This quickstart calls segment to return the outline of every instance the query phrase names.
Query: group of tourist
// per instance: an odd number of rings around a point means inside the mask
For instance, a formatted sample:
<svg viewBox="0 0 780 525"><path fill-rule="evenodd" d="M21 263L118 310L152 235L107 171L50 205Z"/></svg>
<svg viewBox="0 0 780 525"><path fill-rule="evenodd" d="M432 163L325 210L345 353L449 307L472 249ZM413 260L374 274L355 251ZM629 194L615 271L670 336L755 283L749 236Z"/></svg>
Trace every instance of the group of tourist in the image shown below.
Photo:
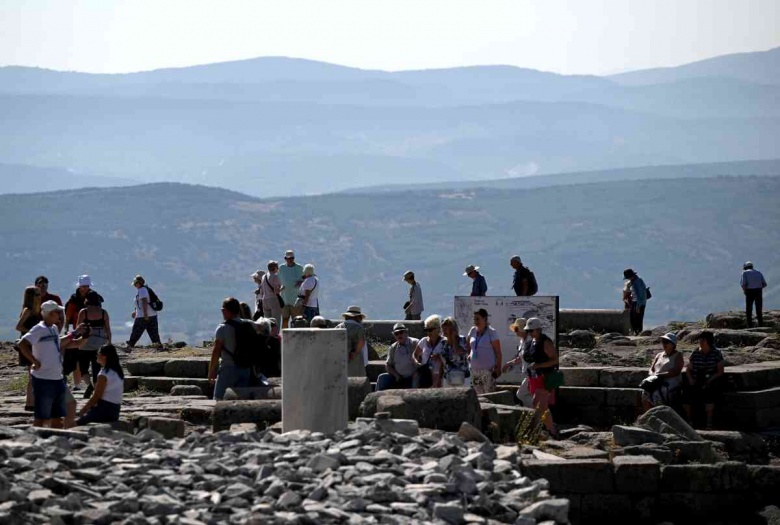
<svg viewBox="0 0 780 525"><path fill-rule="evenodd" d="M707 429L712 429L715 405L723 388L724 369L725 365L722 353L716 348L714 334L709 331L701 331L698 336L698 348L691 353L686 367L683 356L677 349L677 337L675 333L667 333L661 337L663 348L654 358L649 370L649 376L641 382L643 407L645 411L655 406L664 405L675 407L681 403L687 419L693 426L694 420L693 408L703 406Z"/></svg>
<svg viewBox="0 0 780 525"><path fill-rule="evenodd" d="M410 336L404 323L396 323L393 328L394 341L389 347L385 366L387 371L378 377L376 390L411 388L438 388L454 386L470 386L479 394L495 392L498 377L516 366L520 366L525 379L518 391L518 400L536 409L538 419L543 422L551 436L557 436L557 431L548 407L555 402L554 391L562 382L559 371L557 350L553 342L543 331L543 323L539 318L517 319L509 326L520 339L514 359L504 362L500 340L497 331L489 324L489 313L483 308L473 313L473 325L465 335L461 335L458 324L453 317L428 316L424 322L425 336L419 339ZM353 375L362 375L359 369Z"/></svg>
<svg viewBox="0 0 780 525"><path fill-rule="evenodd" d="M104 298L92 288L93 284L90 275L80 275L75 290L64 306L60 297L49 292L49 279L45 276L37 276L33 286L26 287L23 297L23 304L16 327L22 337L18 342L19 364L27 369L27 383L25 409L34 413L34 425L64 428L95 421L108 422L118 420L123 388L123 374L116 348L112 343L111 318L103 306ZM161 346L156 315L162 304L141 276L137 274L131 283L136 289L135 306L130 316L134 319L132 333L123 350L130 352L143 334L147 332L154 346ZM76 403L73 393L83 390L88 401L79 413L81 417L76 421ZM73 387L68 386L67 377L73 375Z"/></svg>

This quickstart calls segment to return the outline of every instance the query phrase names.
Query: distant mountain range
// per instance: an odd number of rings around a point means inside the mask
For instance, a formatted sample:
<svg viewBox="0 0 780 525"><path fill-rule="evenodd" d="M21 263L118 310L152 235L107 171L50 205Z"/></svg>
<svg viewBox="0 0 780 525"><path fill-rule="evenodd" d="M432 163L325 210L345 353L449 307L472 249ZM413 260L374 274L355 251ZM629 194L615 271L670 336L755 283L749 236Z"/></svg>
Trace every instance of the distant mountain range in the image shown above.
<svg viewBox="0 0 780 525"><path fill-rule="evenodd" d="M615 181L536 188L408 189L377 193L262 199L220 189L171 183L0 197L0 238L5 252L0 264L0 338L10 338L25 287L40 273L50 277L52 291L68 296L78 274L90 273L111 314L118 341L127 336L134 289L128 284L134 275L142 273L166 303L160 322L164 337L197 341L210 337L219 319L219 302L229 294L251 302L253 285L249 275L269 259L280 259L285 249L295 248L300 263L313 262L321 279L323 313L334 318L350 304L360 304L372 319L399 317L408 289L400 277L407 268L415 271L425 294L426 314L452 312L453 296L469 294L470 282L461 272L468 263L482 266L491 295L509 295L512 271L507 261L516 252L536 272L541 294L560 294L563 308L619 308L623 268L633 266L652 288L654 296L647 311L648 324L700 319L709 312L742 307L738 278L742 263L749 258L765 273L769 286L764 295L767 309L780 299L780 207L780 177L740 177Z"/></svg>
<svg viewBox="0 0 780 525"><path fill-rule="evenodd" d="M167 181L215 185L261 197L314 194L363 186L485 180L525 175L617 169L640 166L726 162L777 158L777 138L780 133L780 48L769 51L725 56L680 67L627 73L610 77L568 76L507 66L488 66L396 72L364 70L305 60L275 57L120 75L99 75L18 67L0 67L0 164L51 170L51 189L104 184L79 177L101 177L139 183Z"/></svg>

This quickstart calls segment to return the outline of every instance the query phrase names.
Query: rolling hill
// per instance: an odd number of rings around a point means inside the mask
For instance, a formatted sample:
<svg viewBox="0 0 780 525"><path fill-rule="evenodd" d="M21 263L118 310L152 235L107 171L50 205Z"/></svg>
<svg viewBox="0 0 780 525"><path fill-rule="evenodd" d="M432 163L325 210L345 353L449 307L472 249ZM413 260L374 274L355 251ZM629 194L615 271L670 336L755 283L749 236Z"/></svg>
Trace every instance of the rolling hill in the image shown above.
<svg viewBox="0 0 780 525"><path fill-rule="evenodd" d="M142 273L167 304L160 322L164 336L195 341L209 337L218 320L220 299L231 294L250 301L253 287L249 274L270 258L279 259L285 249L295 248L300 263L313 262L321 279L324 314L335 317L350 304L360 304L373 319L397 317L407 292L400 275L409 268L415 271L423 288L427 314L451 312L453 295L468 294L470 282L460 274L467 263L482 265L491 296L508 293L511 279L508 257L517 252L536 273L542 293L560 294L562 308L619 308L622 270L632 265L645 279L655 292L647 313L649 324L678 319L699 319L709 312L741 306L738 275L743 261L750 258L767 276L766 308L771 307L779 298L776 270L780 265L780 177L717 177L594 183L530 189L407 190L391 193L262 199L220 189L172 183L27 195L0 196L0 239L6 256L0 261L0 338L10 337L25 286L40 272L50 277L53 291L67 296L77 275L88 272L107 301L119 339L126 336L134 292L129 283L133 275Z"/></svg>

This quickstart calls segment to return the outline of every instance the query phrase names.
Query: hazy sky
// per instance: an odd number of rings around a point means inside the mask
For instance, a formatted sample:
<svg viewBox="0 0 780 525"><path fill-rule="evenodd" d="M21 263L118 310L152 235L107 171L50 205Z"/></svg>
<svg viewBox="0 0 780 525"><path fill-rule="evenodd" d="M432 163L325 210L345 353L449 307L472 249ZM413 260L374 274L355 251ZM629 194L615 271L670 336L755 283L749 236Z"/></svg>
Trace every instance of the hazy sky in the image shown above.
<svg viewBox="0 0 780 525"><path fill-rule="evenodd" d="M396 70L481 64L508 64L563 73L611 73L629 69L674 65L728 53L761 50L780 46L780 0L387 0L278 0L0 0L0 65L20 65L93 72L124 72L199 64L263 56L301 57L364 68Z"/></svg>

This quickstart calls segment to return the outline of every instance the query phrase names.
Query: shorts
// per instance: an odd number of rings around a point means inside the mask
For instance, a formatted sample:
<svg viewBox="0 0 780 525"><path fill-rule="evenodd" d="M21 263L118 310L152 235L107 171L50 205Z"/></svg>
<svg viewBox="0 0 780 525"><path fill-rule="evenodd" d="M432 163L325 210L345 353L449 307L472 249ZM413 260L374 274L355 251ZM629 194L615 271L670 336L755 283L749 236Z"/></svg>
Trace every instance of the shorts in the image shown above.
<svg viewBox="0 0 780 525"><path fill-rule="evenodd" d="M51 380L41 379L32 376L33 391L35 400L34 411L34 417L38 420L47 420L65 417L66 413L67 388L64 379Z"/></svg>
<svg viewBox="0 0 780 525"><path fill-rule="evenodd" d="M282 318L293 318L302 315L303 309L302 307L297 307L294 305L289 304L285 304L285 305L282 309Z"/></svg>
<svg viewBox="0 0 780 525"><path fill-rule="evenodd" d="M543 375L538 377L528 377L528 388L531 395L534 395L537 390L543 390L549 393L548 401L548 405L555 405L555 390L550 391L545 388L545 379Z"/></svg>

